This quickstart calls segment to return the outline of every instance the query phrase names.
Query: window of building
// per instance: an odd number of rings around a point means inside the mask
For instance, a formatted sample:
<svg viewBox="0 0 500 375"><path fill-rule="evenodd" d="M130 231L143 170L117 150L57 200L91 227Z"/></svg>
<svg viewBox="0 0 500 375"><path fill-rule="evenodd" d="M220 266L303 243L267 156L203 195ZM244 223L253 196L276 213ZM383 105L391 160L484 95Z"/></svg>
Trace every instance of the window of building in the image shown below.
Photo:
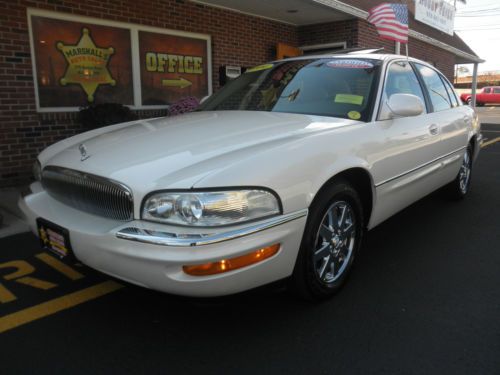
<svg viewBox="0 0 500 375"><path fill-rule="evenodd" d="M443 82L436 71L426 66L420 64L416 64L417 68L421 75L425 84L435 112L445 110L451 108L451 101Z"/></svg>

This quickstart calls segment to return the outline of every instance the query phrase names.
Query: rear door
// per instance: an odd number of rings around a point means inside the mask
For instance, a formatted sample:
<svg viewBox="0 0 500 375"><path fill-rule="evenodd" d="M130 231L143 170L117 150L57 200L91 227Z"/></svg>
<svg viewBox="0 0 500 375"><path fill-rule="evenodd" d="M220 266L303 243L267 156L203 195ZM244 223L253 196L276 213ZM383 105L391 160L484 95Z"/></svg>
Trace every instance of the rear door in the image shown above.
<svg viewBox="0 0 500 375"><path fill-rule="evenodd" d="M432 112L428 116L433 125L437 126L440 136L440 141L437 147L436 157L442 160L463 149L467 143L467 138L468 134L467 129L471 120L466 109L460 107L455 100L454 93L450 92L449 83L440 73L428 66L416 63L415 65L421 77L432 105Z"/></svg>

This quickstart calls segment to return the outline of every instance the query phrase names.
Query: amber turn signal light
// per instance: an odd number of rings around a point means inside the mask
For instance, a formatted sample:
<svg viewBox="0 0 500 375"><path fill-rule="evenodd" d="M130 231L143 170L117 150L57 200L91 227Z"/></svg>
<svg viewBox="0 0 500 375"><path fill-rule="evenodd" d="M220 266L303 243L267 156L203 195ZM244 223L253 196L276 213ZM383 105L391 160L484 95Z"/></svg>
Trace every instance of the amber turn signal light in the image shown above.
<svg viewBox="0 0 500 375"><path fill-rule="evenodd" d="M204 276L217 274L226 272L254 264L269 258L277 253L280 248L280 244L274 244L274 245L259 249L250 253L237 257L204 264L183 266L183 271L188 274L194 276Z"/></svg>

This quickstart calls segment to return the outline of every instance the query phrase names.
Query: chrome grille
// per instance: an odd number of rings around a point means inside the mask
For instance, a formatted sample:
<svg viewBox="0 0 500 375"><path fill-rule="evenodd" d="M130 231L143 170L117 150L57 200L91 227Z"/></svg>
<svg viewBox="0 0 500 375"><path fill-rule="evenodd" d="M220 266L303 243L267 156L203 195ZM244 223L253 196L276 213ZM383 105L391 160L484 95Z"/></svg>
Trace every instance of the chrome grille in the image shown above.
<svg viewBox="0 0 500 375"><path fill-rule="evenodd" d="M123 221L128 221L133 219L133 199L131 191L125 186L105 178L86 173L60 167L48 166L43 169L41 183L50 196L59 201L76 209L100 216Z"/></svg>

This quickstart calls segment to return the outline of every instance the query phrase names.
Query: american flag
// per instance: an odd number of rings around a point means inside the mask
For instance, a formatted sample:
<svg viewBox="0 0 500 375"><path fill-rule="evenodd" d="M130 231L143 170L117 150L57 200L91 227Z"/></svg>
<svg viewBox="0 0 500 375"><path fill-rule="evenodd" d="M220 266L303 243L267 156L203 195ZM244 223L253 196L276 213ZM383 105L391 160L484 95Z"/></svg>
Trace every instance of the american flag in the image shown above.
<svg viewBox="0 0 500 375"><path fill-rule="evenodd" d="M381 38L397 41L403 43L408 43L408 13L407 6L403 4L395 4L383 3L370 9L367 21L375 25Z"/></svg>

